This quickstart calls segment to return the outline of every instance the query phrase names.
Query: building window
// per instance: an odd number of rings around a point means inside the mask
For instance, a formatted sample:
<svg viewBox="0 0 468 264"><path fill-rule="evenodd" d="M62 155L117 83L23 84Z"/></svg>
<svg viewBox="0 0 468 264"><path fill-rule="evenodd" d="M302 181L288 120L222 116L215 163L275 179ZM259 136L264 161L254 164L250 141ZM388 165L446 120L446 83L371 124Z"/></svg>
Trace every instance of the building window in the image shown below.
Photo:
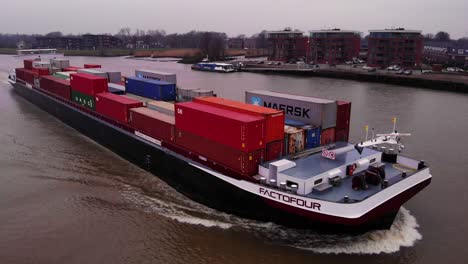
<svg viewBox="0 0 468 264"><path fill-rule="evenodd" d="M314 181L314 185L318 185L318 184L322 183L323 179L324 178L320 178L320 179Z"/></svg>

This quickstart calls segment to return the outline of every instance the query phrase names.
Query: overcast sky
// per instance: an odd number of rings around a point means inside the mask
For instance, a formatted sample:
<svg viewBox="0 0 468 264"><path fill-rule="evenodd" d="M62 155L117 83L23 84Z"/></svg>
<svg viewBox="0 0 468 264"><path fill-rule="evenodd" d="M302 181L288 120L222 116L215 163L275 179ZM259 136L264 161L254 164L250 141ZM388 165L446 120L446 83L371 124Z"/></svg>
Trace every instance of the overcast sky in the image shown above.
<svg viewBox="0 0 468 264"><path fill-rule="evenodd" d="M66 33L117 33L120 28L129 26L132 30L164 29L169 33L177 32L181 33L193 30L226 32L230 36L241 34L251 35L264 29L269 30L282 29L286 26L305 31L319 29L336 28L357 30L367 34L368 29L381 29L395 27L403 27L409 29L419 29L426 33L435 33L439 31L448 31L453 38L468 36L468 0L310 0L162 0L2 0L0 20L0 33L38 33L42 34L57 30Z"/></svg>

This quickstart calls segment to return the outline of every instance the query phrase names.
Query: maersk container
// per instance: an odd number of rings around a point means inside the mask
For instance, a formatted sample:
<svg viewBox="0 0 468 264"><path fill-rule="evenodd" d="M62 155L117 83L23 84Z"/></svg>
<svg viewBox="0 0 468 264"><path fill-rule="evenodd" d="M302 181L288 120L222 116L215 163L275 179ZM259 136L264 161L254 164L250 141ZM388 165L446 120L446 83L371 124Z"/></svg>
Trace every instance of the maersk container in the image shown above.
<svg viewBox="0 0 468 264"><path fill-rule="evenodd" d="M174 116L167 115L144 107L138 108L133 108L129 110L130 116L130 125L137 131L145 135L160 141L168 141L173 142L175 137L175 120Z"/></svg>
<svg viewBox="0 0 468 264"><path fill-rule="evenodd" d="M264 150L262 149L250 152L245 152L208 139L187 131L176 128L176 134L175 141L177 145L196 154L198 159L203 163L222 165L223 166L244 175L251 176L258 174L258 166L264 159Z"/></svg>
<svg viewBox="0 0 468 264"><path fill-rule="evenodd" d="M334 127L332 128L325 129L321 131L320 144L323 145L327 145L335 142L335 129Z"/></svg>
<svg viewBox="0 0 468 264"><path fill-rule="evenodd" d="M280 159L283 155L283 149L284 141L282 140L277 141L271 142L266 145L266 154L265 161L270 161Z"/></svg>
<svg viewBox="0 0 468 264"><path fill-rule="evenodd" d="M142 107L143 105L141 102L118 95L107 93L101 93L97 94L95 99L96 103L96 111L106 116L123 123L129 123L129 110L133 108Z"/></svg>
<svg viewBox="0 0 468 264"><path fill-rule="evenodd" d="M174 73L170 73L159 71L144 69L138 69L136 70L135 71L135 76L140 78L144 78L156 80L176 84L177 82L176 74Z"/></svg>
<svg viewBox="0 0 468 264"><path fill-rule="evenodd" d="M347 129L349 130L350 123L351 109L351 102L339 101L337 101L337 113L336 128L337 130L342 129Z"/></svg>
<svg viewBox="0 0 468 264"><path fill-rule="evenodd" d="M216 97L199 97L193 99L194 102L199 103L205 104L225 109L256 116L260 116L265 118L265 142L268 143L273 141L282 140L284 135L284 127L285 121L283 111L245 103L227 99Z"/></svg>
<svg viewBox="0 0 468 264"><path fill-rule="evenodd" d="M71 91L71 95L72 101L77 103L90 109L95 110L95 100L94 96L91 96L72 89Z"/></svg>
<svg viewBox="0 0 468 264"><path fill-rule="evenodd" d="M256 151L265 147L265 138L264 134L265 118L258 116L254 116L207 105L191 102L175 103L175 110L176 128L182 130L192 133L205 138L236 149L241 151L248 152Z"/></svg>
<svg viewBox="0 0 468 264"><path fill-rule="evenodd" d="M70 82L53 76L44 76L40 78L40 86L41 88L61 97L70 100L71 98L71 91Z"/></svg>
<svg viewBox="0 0 468 264"><path fill-rule="evenodd" d="M52 67L53 67L61 69L66 68L70 66L70 61L67 59L50 59L50 63Z"/></svg>
<svg viewBox="0 0 468 264"><path fill-rule="evenodd" d="M304 130L302 129L289 126L284 126L284 146L285 154L289 155L293 155L300 152L304 150Z"/></svg>
<svg viewBox="0 0 468 264"><path fill-rule="evenodd" d="M71 86L72 90L74 90L87 95L92 96L98 93L108 92L108 83L106 78L96 76L83 73L77 73L75 74L71 74L70 77Z"/></svg>
<svg viewBox="0 0 468 264"><path fill-rule="evenodd" d="M175 84L170 83L166 82L149 79L140 78L136 77L127 77L125 83L126 92L129 93L144 97L149 98L156 100L169 101L175 101Z"/></svg>
<svg viewBox="0 0 468 264"><path fill-rule="evenodd" d="M162 101L150 101L149 103L148 101L146 106L151 109L159 112L173 116L175 115L175 105L172 103L170 103Z"/></svg>
<svg viewBox="0 0 468 264"><path fill-rule="evenodd" d="M256 91L246 91L246 103L277 109L284 111L285 117L303 122L307 124L311 124L322 127L324 129L331 127L335 127L336 123L337 106L335 101L310 97L275 92L258 90Z"/></svg>

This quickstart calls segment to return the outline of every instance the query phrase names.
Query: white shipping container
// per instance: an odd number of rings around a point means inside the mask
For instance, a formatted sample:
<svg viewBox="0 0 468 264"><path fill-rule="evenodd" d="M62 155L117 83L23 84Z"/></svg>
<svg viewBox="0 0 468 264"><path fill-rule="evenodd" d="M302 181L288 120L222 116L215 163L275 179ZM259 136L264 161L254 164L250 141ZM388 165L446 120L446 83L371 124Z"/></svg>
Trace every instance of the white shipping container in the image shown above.
<svg viewBox="0 0 468 264"><path fill-rule="evenodd" d="M70 67L70 61L67 59L50 59L50 63L52 67L55 67L61 69L65 68Z"/></svg>
<svg viewBox="0 0 468 264"><path fill-rule="evenodd" d="M121 80L121 72L117 71L109 70L100 68L98 71L103 72L105 72L107 75L108 81L112 83L120 82Z"/></svg>
<svg viewBox="0 0 468 264"><path fill-rule="evenodd" d="M145 78L163 81L176 84L177 79L175 73L170 73L158 71L143 69L139 69L135 70L135 76L141 78Z"/></svg>
<svg viewBox="0 0 468 264"><path fill-rule="evenodd" d="M97 70L93 69L92 69L78 69L77 72L80 73L84 73L93 75L103 77L107 79L108 77L107 73Z"/></svg>
<svg viewBox="0 0 468 264"><path fill-rule="evenodd" d="M34 61L33 64L33 68L45 68L49 69L51 65L50 64L49 62L43 61Z"/></svg>

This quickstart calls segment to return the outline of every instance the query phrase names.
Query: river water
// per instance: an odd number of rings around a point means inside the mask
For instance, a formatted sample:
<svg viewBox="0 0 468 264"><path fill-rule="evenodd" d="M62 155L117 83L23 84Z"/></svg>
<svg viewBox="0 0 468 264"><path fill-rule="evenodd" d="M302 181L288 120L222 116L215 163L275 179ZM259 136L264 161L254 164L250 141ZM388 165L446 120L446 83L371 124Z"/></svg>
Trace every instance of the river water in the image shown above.
<svg viewBox="0 0 468 264"><path fill-rule="evenodd" d="M149 68L178 73L178 86L212 89L221 97L243 100L245 90L263 89L352 101L351 141L361 141L364 135L363 126L368 124L379 132L391 131L391 117L398 116L398 131L413 133L412 137L404 139L406 155L426 160L432 167L433 181L431 185L405 204L391 230L372 232L358 236L316 234L312 231L288 229L271 223L252 221L219 212L193 202L178 193L157 178L133 165L75 131L15 94L6 82L7 74L12 68L21 66L21 61L11 56L0 56L0 263L442 263L460 263L468 257L466 247L468 228L466 224L468 195L468 161L466 137L468 130L468 95L390 85L330 79L265 75L246 73L221 74L191 71L189 66L170 62L156 62L115 58L97 58L71 57L72 66L87 63L99 63L130 76L135 68Z"/></svg>

